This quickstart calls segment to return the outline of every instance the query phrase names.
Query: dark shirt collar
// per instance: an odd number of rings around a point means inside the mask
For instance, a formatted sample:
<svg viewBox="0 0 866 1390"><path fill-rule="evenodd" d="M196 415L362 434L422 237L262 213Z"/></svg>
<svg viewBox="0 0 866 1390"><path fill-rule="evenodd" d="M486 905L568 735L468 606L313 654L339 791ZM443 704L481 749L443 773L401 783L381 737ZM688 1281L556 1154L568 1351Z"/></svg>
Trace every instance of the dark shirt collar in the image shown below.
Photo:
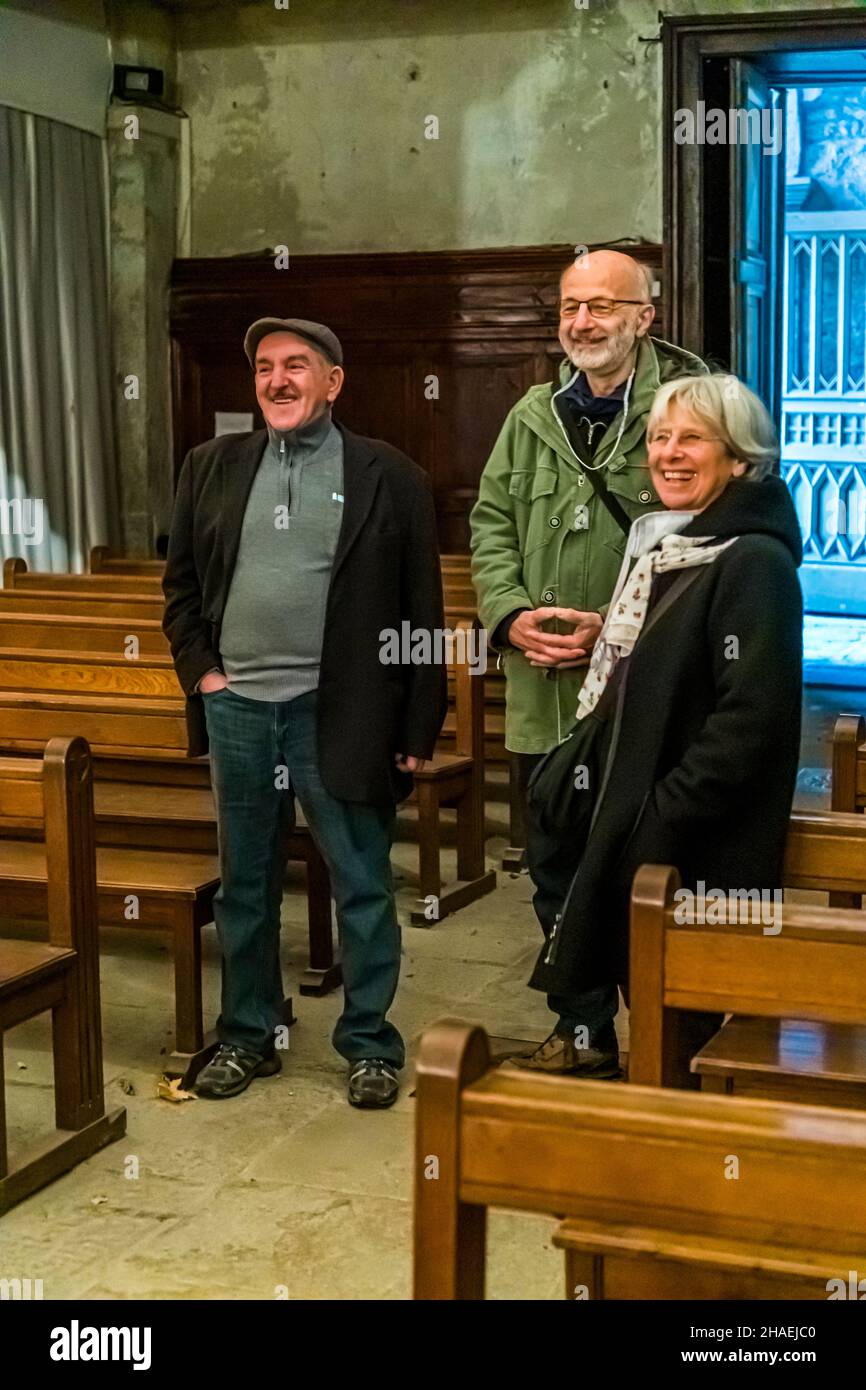
<svg viewBox="0 0 866 1390"><path fill-rule="evenodd" d="M596 419L612 419L620 412L628 381L623 381L607 396L594 396L584 373L581 371L569 387L567 393L573 403L583 414Z"/></svg>

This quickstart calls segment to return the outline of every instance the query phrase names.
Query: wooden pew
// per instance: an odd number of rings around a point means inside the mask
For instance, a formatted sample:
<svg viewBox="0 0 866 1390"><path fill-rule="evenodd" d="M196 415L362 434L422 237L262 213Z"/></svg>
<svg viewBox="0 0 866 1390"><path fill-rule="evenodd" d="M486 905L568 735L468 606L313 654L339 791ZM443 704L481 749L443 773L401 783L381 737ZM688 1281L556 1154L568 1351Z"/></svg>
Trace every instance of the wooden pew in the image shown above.
<svg viewBox="0 0 866 1390"><path fill-rule="evenodd" d="M0 750L35 753L49 736L77 731L91 741L97 767L97 832L99 841L102 920L105 925L147 927L171 937L175 965L176 1049L179 1054L198 1054L205 1046L201 1016L200 927L213 920L213 897L219 882L216 819L206 761L185 758L186 728L181 701L154 698L48 695L0 690ZM341 984L341 966L334 953L330 885L326 867L306 826L298 825L289 838L289 857L306 865L310 958L299 987L304 994L326 994ZM18 847L0 867L0 881L10 893L20 873L28 879L17 887L22 914L38 911L44 876L33 850ZM130 895L139 897L139 918L127 922L122 913L122 899ZM197 774L197 786L187 774Z"/></svg>
<svg viewBox="0 0 866 1390"><path fill-rule="evenodd" d="M482 1029L449 1019L424 1032L418 1057L415 1161L414 1298L428 1300L483 1299L487 1207L508 1208L565 1217L556 1241L567 1249L566 1297L684 1299L827 1299L828 1281L862 1265L866 1228L861 1197L866 1156L866 1118L857 1113L530 1074L507 1068L491 1070L488 1038ZM739 1181L726 1180L726 1163L732 1154L739 1160Z"/></svg>
<svg viewBox="0 0 866 1390"><path fill-rule="evenodd" d="M718 924L691 920L678 923L674 913L685 919L685 905L674 900L680 877L671 867L644 864L635 877L631 908L631 976L629 1080L639 1085L694 1086L700 1078L691 1064L706 1014L730 1013L756 1018L858 1026L866 1025L866 916L856 911L785 904L779 934L765 934L766 923L746 921ZM826 1100L826 1088L834 1079L819 1068L803 1071L788 1065L788 1072L795 1077L797 1095L805 1095L813 1079L817 1084L815 1100Z"/></svg>
<svg viewBox="0 0 866 1390"><path fill-rule="evenodd" d="M453 629L461 620L475 621L477 617L477 602L471 578L469 554L444 554L440 557L446 624ZM504 748L505 702L505 683L504 676L498 665L497 653L488 649L488 667L485 682L484 719L485 758L488 763L507 762L509 756ZM449 711L443 731L443 747L450 750L454 739L455 721L453 685L449 682Z"/></svg>
<svg viewBox="0 0 866 1390"><path fill-rule="evenodd" d="M839 715L834 728L832 756L831 805L833 811L852 813L863 813L866 809L866 719L856 715Z"/></svg>
<svg viewBox="0 0 866 1390"><path fill-rule="evenodd" d="M89 567L90 573L126 574L163 577L165 563L163 559L155 558L137 559L128 557L105 546L96 546L91 549Z"/></svg>
<svg viewBox="0 0 866 1390"><path fill-rule="evenodd" d="M694 1056L691 1066L703 1089L767 1098L801 1100L809 1102L866 1108L866 1020L860 1025L782 1018L744 1017L736 1014ZM830 907L860 908L866 881L866 819L834 813L794 814L791 819L783 870L785 888L826 892Z"/></svg>
<svg viewBox="0 0 866 1390"><path fill-rule="evenodd" d="M735 1014L692 1060L692 1072L701 1078L702 1089L769 1099L802 1099L812 1105L846 1105L866 1109L866 1019L862 1024L821 1022L785 1017L743 1017ZM784 888L827 892L829 906L859 908L866 885L866 817L820 813L810 816L797 812L792 815L783 869Z"/></svg>
<svg viewBox="0 0 866 1390"><path fill-rule="evenodd" d="M138 651L141 657L170 656L170 648L158 618L136 619L133 627L127 617L106 617L71 614L12 612L0 605L0 649L62 652L68 655L75 652L122 656L134 649L129 642L130 635L137 639Z"/></svg>
<svg viewBox="0 0 866 1390"><path fill-rule="evenodd" d="M206 790L209 770L187 759L184 702L170 658L164 655L129 661L122 656L80 651L74 659L53 650L0 649L0 746L16 751L36 751L50 735L78 733L88 738L96 756L100 787L109 778L119 789L106 797L100 790L100 877L103 922L120 925L116 885L126 879L126 895L140 899L139 925L169 933L174 947L177 1053L199 1055L205 1046L201 1015L200 928L213 919L212 900L218 884L216 818L211 801L208 826L204 824L201 798L193 808L183 794ZM298 826L289 840L289 855L306 863L311 960L300 984L304 994L325 994L341 983L341 967L334 953L328 872L306 827ZM2 872L10 892L19 870L28 877L27 886L17 886L21 914L38 912L45 876L31 849L8 851ZM186 787L168 785L162 769L170 770L173 780L192 783ZM174 837L173 845L156 829L160 819ZM193 810L194 823L185 829L184 810ZM116 834L118 817L124 824Z"/></svg>
<svg viewBox="0 0 866 1390"><path fill-rule="evenodd" d="M115 565L101 565L93 574L81 576L29 572L23 559L16 557L7 561L4 567L4 588L0 592L0 619L7 613L55 614L59 615L127 618L131 620L130 633L138 633L140 623L161 622L164 605L159 580L161 561L145 562L149 569L138 573L131 562L119 562ZM469 570L469 556L442 556L446 622L453 627L461 618L474 619L475 601ZM485 706L485 751L488 761L508 761L504 746L504 677L497 667L496 653L490 653ZM450 751L456 734L452 687L451 707L443 731L443 749Z"/></svg>
<svg viewBox="0 0 866 1390"><path fill-rule="evenodd" d="M179 1057L193 1057L205 1047L202 1017L200 929L213 921L213 899L220 882L217 856L187 852L142 850L99 846L96 856L98 916L100 926L152 931L169 939L173 955L175 1008L175 1051ZM19 919L41 919L47 894L50 890L49 868L43 846L25 838L0 840L0 892L5 910Z"/></svg>
<svg viewBox="0 0 866 1390"><path fill-rule="evenodd" d="M113 590L86 593L73 589L57 589L5 588L0 591L0 615L13 614L31 614L85 617L119 618L127 620L133 633L137 631L136 622L143 620L154 620L161 622L164 606L163 598L157 594L119 593Z"/></svg>
<svg viewBox="0 0 866 1390"><path fill-rule="evenodd" d="M420 862L419 884L421 897L428 901L410 914L415 925L429 925L495 889L496 873L485 868L484 763L484 674L474 674L469 662L469 640L478 627L477 620L461 619L456 623L451 665L455 689L456 726L454 754L436 751L423 770L415 774L415 796L417 800ZM442 889L440 860L440 809L445 804L456 808L457 832L457 881Z"/></svg>
<svg viewBox="0 0 866 1390"><path fill-rule="evenodd" d="M0 938L0 1214L126 1132L126 1110L120 1107L106 1114L104 1102L91 761L85 741L79 738L50 740L41 759L0 759L0 837L25 823L30 833L39 835L48 881L39 917L47 923L48 942ZM56 1131L10 1161L6 1134L3 1033L49 1009L52 1013ZM15 916L15 902L2 898L4 916Z"/></svg>
<svg viewBox="0 0 866 1390"><path fill-rule="evenodd" d="M421 891L425 904L412 915L416 923L429 923L429 900L436 897L435 920L495 888L495 874L484 869L483 680L475 680L479 690L459 679L455 665L449 671L454 694L453 751L440 751L416 781L420 823ZM182 695L167 655L147 655L132 662L124 654L112 656L79 647L72 662L62 648L29 651L0 645L0 691L61 691L74 695L147 695L151 701ZM99 613L94 603L124 604L124 597L115 587L97 590L97 581L112 585L114 575L132 590L144 590L153 583L154 575L107 571L105 558L98 556L96 576L49 576L28 574L24 560L7 561L5 575L11 594L38 584L48 603L53 605L52 591L74 603L74 594L79 592L90 606L88 613ZM311 964L301 988L305 992L324 992L339 982L339 968L326 944L322 924L317 921L312 937ZM440 805L457 806L458 881L442 892L440 872ZM464 601L468 585L469 600L474 609L474 597L463 557L458 557L458 587ZM324 865L306 854L311 880L324 883ZM102 757L105 749L95 729L89 732L96 752ZM468 631L471 621L462 617L454 626ZM45 587L56 579L58 588Z"/></svg>
<svg viewBox="0 0 866 1390"><path fill-rule="evenodd" d="M113 780L97 782L95 795L97 838L99 845L168 851L177 848L215 857L218 853L217 818L211 787L157 785L151 782L129 783ZM334 949L330 878L327 867L305 823L297 825L288 838L288 860L304 863L306 875L309 957L298 984L301 995L322 996L342 985L342 970Z"/></svg>
<svg viewBox="0 0 866 1390"><path fill-rule="evenodd" d="M123 571L98 572L94 574L82 574L42 572L30 572L25 561L17 556L4 561L3 582L4 589L76 592L86 596L102 592L127 593L162 596L161 573L139 573Z"/></svg>
<svg viewBox="0 0 866 1390"><path fill-rule="evenodd" d="M103 651L107 629L116 641L127 641L130 624L123 619L58 618L51 614L40 619L33 615L16 615L7 622L25 624L25 631L47 630L63 640L69 627L78 623L75 657L61 649L0 645L0 744L19 749L41 744L41 726L47 723L53 732L80 732L89 738L97 760L98 787L108 780L123 784L126 799L156 848L169 847L157 830L160 812L177 848L217 854L216 816L211 803L207 833L202 835L203 802L184 798L181 785L196 793L209 786L208 761L186 758L186 729L183 698L160 624L153 622L149 636L162 639L164 650L128 660L123 651ZM311 959L299 985L303 994L326 994L341 984L341 967L334 954L330 885L326 866L306 826L299 823L289 839L289 858L305 864ZM148 847L141 834L131 837L128 816L119 843ZM187 826L181 817L185 807L191 811L196 825ZM150 794L130 783L154 783ZM120 792L110 802L115 809L120 806Z"/></svg>
<svg viewBox="0 0 866 1390"><path fill-rule="evenodd" d="M10 648L0 647L0 690L11 692L63 692L70 695L97 696L128 696L141 700L147 699L183 701L184 697L170 656L163 654L126 659L123 655L81 650L71 654L62 650Z"/></svg>

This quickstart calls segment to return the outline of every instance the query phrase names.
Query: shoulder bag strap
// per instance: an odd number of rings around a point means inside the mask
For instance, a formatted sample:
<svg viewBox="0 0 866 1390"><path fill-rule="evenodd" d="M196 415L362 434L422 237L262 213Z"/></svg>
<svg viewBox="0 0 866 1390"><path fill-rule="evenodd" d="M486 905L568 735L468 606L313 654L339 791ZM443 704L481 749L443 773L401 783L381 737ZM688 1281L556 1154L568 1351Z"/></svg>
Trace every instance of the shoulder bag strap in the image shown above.
<svg viewBox="0 0 866 1390"><path fill-rule="evenodd" d="M604 469L585 466L584 471L597 497L624 534L628 535L633 521L619 502L609 492L603 476ZM580 442L577 437L577 433L570 406L564 399L558 398L555 402L554 406L566 432L570 446L578 462L582 463L577 446Z"/></svg>

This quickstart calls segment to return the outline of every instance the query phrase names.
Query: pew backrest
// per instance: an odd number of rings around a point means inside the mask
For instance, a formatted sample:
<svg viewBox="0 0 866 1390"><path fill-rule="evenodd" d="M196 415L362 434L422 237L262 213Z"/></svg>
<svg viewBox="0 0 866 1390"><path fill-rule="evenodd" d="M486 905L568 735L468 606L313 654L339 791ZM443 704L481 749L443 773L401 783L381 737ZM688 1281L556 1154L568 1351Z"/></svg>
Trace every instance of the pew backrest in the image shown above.
<svg viewBox="0 0 866 1390"><path fill-rule="evenodd" d="M853 1112L531 1074L490 1066L489 1045L483 1030L449 1019L424 1032L418 1056L415 1167L415 1297L423 1300L484 1297L485 1217L489 1205L537 1212L740 1240L745 1260L751 1242L840 1252L840 1276L847 1274L846 1253L863 1251L866 1223L860 1198L866 1151L866 1118ZM725 1155L736 1154L748 1182L725 1181Z"/></svg>
<svg viewBox="0 0 866 1390"><path fill-rule="evenodd" d="M138 573L123 571L98 572L94 574L83 574L40 572L29 571L25 561L16 556L4 562L4 588L49 591L56 590L90 595L105 592L151 595L162 596L161 577L159 573Z"/></svg>
<svg viewBox="0 0 866 1390"><path fill-rule="evenodd" d="M70 614L13 612L0 605L0 648L28 651L92 652L125 657L130 648L130 636L135 638L138 652L145 657L170 655L169 643L157 618L136 619L133 625L127 617L107 617Z"/></svg>
<svg viewBox="0 0 866 1390"><path fill-rule="evenodd" d="M794 1018L832 1023L866 1023L866 915L850 910L776 903L744 904L682 897L678 872L669 866L643 865L635 876L631 899L630 970L629 1078L639 1085L696 1085L687 1068L699 1035L694 1015L731 1013L773 1018ZM795 840L790 856L798 860ZM840 874L840 883L852 881Z"/></svg>
<svg viewBox="0 0 866 1390"><path fill-rule="evenodd" d="M127 557L106 546L94 546L90 554L90 574L107 573L157 576L161 578L165 565L164 560L156 558L138 559Z"/></svg>
<svg viewBox="0 0 866 1390"><path fill-rule="evenodd" d="M34 837L45 841L48 881L48 918L50 944L80 951L83 941L93 942L97 920L96 872L92 760L89 747L82 737L54 737L44 744L42 758L0 758L0 838Z"/></svg>
<svg viewBox="0 0 866 1390"><path fill-rule="evenodd" d="M129 622L131 631L136 632L136 622L140 619L161 620L164 609L162 596L136 593L119 593L115 590L89 593L83 593L74 589L45 589L13 588L0 590L0 614L52 614L82 617L122 618Z"/></svg>

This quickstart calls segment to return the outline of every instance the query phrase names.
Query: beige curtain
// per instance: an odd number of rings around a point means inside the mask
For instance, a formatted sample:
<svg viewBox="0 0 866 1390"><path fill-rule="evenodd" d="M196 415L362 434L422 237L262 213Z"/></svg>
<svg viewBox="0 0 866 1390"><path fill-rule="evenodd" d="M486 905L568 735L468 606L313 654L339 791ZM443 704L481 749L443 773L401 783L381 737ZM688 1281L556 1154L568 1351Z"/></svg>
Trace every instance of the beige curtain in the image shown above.
<svg viewBox="0 0 866 1390"><path fill-rule="evenodd" d="M0 555L22 555L32 570L85 570L91 545L116 544L120 532L112 420L103 142L96 136L45 118L0 106Z"/></svg>

